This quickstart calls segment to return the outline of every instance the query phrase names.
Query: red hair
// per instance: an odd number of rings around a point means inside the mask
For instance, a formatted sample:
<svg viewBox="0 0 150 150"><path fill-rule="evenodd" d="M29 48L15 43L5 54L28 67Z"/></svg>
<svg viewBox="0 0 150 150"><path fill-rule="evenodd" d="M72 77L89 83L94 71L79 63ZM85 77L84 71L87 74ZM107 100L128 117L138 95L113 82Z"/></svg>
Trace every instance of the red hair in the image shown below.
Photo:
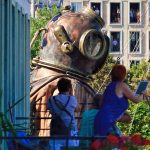
<svg viewBox="0 0 150 150"><path fill-rule="evenodd" d="M118 81L116 80L120 81L124 80L126 76L127 71L126 70L125 66L123 65L117 64L113 66L111 73L111 77L112 81Z"/></svg>

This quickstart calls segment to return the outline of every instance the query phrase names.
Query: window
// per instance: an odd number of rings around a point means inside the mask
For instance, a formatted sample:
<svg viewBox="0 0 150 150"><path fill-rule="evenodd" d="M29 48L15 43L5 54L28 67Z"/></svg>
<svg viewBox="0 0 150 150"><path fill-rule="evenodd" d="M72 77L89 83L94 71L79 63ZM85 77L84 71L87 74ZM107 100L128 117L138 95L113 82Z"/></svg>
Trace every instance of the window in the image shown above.
<svg viewBox="0 0 150 150"><path fill-rule="evenodd" d="M140 32L130 32L130 39L129 37L130 41L130 52L140 52Z"/></svg>
<svg viewBox="0 0 150 150"><path fill-rule="evenodd" d="M72 11L77 12L79 12L80 11L82 7L82 3L80 2L73 2L71 3Z"/></svg>
<svg viewBox="0 0 150 150"><path fill-rule="evenodd" d="M110 32L110 39L111 43L110 50L112 52L120 52L121 51L120 46L121 37L120 32Z"/></svg>
<svg viewBox="0 0 150 150"><path fill-rule="evenodd" d="M118 24L119 23L120 25L121 21L121 16L120 9L121 11L120 3L110 3L110 24L116 24L117 23Z"/></svg>
<svg viewBox="0 0 150 150"><path fill-rule="evenodd" d="M140 62L140 60L130 60L130 68L134 65L138 65Z"/></svg>
<svg viewBox="0 0 150 150"><path fill-rule="evenodd" d="M129 6L130 9L129 14L129 19L130 21L128 22L132 24L136 23L140 23L141 22L141 18L140 7L140 3L130 3Z"/></svg>
<svg viewBox="0 0 150 150"><path fill-rule="evenodd" d="M91 7L95 12L96 14L101 16L101 3L99 3L91 2Z"/></svg>

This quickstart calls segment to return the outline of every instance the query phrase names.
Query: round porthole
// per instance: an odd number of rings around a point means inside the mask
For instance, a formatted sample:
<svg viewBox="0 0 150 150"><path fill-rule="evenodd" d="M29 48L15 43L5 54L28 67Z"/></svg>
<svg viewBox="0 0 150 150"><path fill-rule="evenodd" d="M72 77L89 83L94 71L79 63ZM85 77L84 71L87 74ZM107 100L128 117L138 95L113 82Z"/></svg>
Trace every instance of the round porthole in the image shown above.
<svg viewBox="0 0 150 150"><path fill-rule="evenodd" d="M106 45L106 41L103 34L100 32L93 29L89 30L86 30L88 31L84 32L80 39L79 48L81 53L86 57L92 59L98 59L103 56L104 52L103 50L105 49Z"/></svg>

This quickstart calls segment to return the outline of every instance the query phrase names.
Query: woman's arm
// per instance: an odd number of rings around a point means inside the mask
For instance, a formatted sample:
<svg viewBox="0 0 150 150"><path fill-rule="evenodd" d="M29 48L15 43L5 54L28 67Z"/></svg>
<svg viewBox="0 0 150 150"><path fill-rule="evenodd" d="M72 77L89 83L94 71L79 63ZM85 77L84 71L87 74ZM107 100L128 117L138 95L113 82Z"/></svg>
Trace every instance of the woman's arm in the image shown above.
<svg viewBox="0 0 150 150"><path fill-rule="evenodd" d="M139 95L138 96L133 93L130 89L127 84L123 83L122 84L122 91L124 96L125 96L130 100L135 103L139 103L143 98L143 94Z"/></svg>
<svg viewBox="0 0 150 150"><path fill-rule="evenodd" d="M118 120L118 122L127 123L131 123L132 118L131 117L127 112L125 112L122 117Z"/></svg>

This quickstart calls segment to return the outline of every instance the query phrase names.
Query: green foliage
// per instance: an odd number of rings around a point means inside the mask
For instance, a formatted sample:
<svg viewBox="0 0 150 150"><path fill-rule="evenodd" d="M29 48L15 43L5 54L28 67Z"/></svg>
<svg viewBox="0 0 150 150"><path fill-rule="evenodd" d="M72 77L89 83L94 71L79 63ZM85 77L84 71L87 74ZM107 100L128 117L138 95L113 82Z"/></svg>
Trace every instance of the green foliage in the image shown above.
<svg viewBox="0 0 150 150"><path fill-rule="evenodd" d="M123 133L128 135L129 134L131 135L135 133L141 133L141 135L145 138L150 139L150 127L149 129L150 121L150 109L146 102L144 100L140 103L135 105L136 104L130 103L129 112L133 120L133 123L128 124L122 123L118 123L118 125ZM129 131L130 129L130 133Z"/></svg>
<svg viewBox="0 0 150 150"><path fill-rule="evenodd" d="M144 100L138 104L134 104L131 102L130 101L129 113L133 119L133 124L123 124L119 123L119 126L123 132L123 133L130 134L133 134L138 132L141 133L144 138L150 139L150 126L149 128L150 122L150 109L148 105L146 100ZM130 86L133 91L137 88L138 82L142 80L150 80L149 63L143 60L140 64L136 65L134 65L130 68L129 73L129 84ZM150 91L150 87L148 90L148 94ZM130 133L129 133L129 129L131 128Z"/></svg>
<svg viewBox="0 0 150 150"><path fill-rule="evenodd" d="M115 62L111 56L108 56L108 57L104 65L100 70L100 71L92 76L91 86L100 93L104 93L102 92L104 91L106 86L110 80L110 79L109 75L113 64L114 66Z"/></svg>
<svg viewBox="0 0 150 150"><path fill-rule="evenodd" d="M143 59L141 63L137 65L133 65L130 70L129 72L130 76L130 84L132 89L135 90L135 88L136 88L139 81L144 80L150 80L150 69L149 71L150 67L150 64L144 60Z"/></svg>
<svg viewBox="0 0 150 150"><path fill-rule="evenodd" d="M131 102L130 101L128 112L134 120L133 119L133 124L118 123L119 128L120 128L123 133L128 135L129 134L140 133L141 133L144 138L150 139L150 109L145 100L142 101L142 102L138 104L134 104ZM132 66L130 70L129 69L128 83L132 90L134 91L136 88L138 84L138 82L145 79L150 80L150 72L148 72L150 65L149 67L149 63L143 60L141 63L135 66ZM101 93L104 91L106 86L110 80L109 75L113 64L114 66L115 62L110 56L109 56L105 64L101 70L96 74L92 76L93 78L93 80L91 82L92 87ZM130 133L129 133L129 129L131 128ZM135 112L135 117L134 115Z"/></svg>
<svg viewBox="0 0 150 150"><path fill-rule="evenodd" d="M32 39L36 31L40 29L41 28L45 27L52 17L59 13L61 11L58 9L57 8L55 5L50 9L46 7L41 9L39 9L37 10L37 14L36 18L31 18L30 21L30 35L31 39ZM41 43L41 40L39 36L35 41L31 49L31 59L37 56L39 52Z"/></svg>
<svg viewBox="0 0 150 150"><path fill-rule="evenodd" d="M6 131L8 131L12 132L12 133L15 137L16 133L16 132L13 126L7 117L6 114L5 114L1 112L0 113L0 128L3 129L1 132L4 131L4 132L6 136ZM0 133L1 136L3 134L1 133Z"/></svg>
<svg viewBox="0 0 150 150"><path fill-rule="evenodd" d="M144 101L138 104L140 105L138 106L136 111L135 116L132 127L131 134L139 132L140 133L141 133L144 138L150 139L150 127L149 129L150 121L150 111L148 106ZM131 110L131 107L130 108Z"/></svg>

